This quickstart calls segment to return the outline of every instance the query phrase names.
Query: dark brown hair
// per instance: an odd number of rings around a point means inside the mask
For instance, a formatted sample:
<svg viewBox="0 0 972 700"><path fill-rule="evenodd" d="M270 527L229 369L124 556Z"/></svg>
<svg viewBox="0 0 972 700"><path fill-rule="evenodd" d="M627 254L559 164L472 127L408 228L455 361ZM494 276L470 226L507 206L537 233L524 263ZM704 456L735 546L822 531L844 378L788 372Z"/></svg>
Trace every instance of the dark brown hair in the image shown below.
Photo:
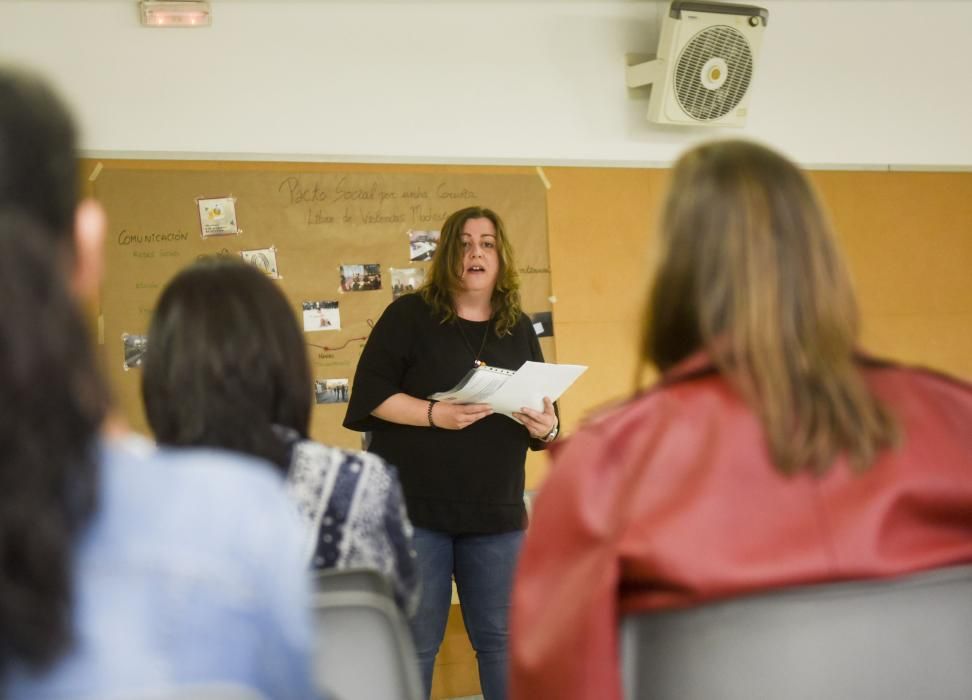
<svg viewBox="0 0 972 700"><path fill-rule="evenodd" d="M896 424L867 387L854 359L859 317L850 278L836 246L830 226L807 179L794 164L765 147L739 140L708 143L690 150L675 165L661 226L663 252L647 310L643 355L664 371L697 350L705 349L720 371L734 383L762 420L771 455L778 468L787 474L806 468L822 473L842 451L858 469L870 465L878 451L896 442Z"/></svg>
<svg viewBox="0 0 972 700"><path fill-rule="evenodd" d="M75 542L97 509L97 434L108 407L107 389L98 374L83 315L73 299L67 279L73 249L74 215L77 202L77 170L74 123L62 101L37 77L0 67L0 298L4 302L0 320L0 596L0 670L15 660L39 669L55 661L68 649L72 640Z"/></svg>
<svg viewBox="0 0 972 700"><path fill-rule="evenodd" d="M442 227L439 242L429 270L428 279L418 291L444 323L457 317L453 305L453 294L461 287L460 273L463 256L462 232L467 221L482 218L489 219L496 231L499 268L491 301L496 335L501 336L511 333L522 312L519 290L520 283L514 260L512 247L509 241L504 224L498 215L489 208L469 207L455 212L448 217Z"/></svg>
<svg viewBox="0 0 972 700"><path fill-rule="evenodd" d="M180 272L163 290L151 320L143 368L142 393L148 421L158 441L164 445L217 447L265 458L286 472L289 465L288 448L273 426L286 427L306 439L309 425L312 387L305 343L293 309L277 285L255 267L226 257L201 260Z"/></svg>

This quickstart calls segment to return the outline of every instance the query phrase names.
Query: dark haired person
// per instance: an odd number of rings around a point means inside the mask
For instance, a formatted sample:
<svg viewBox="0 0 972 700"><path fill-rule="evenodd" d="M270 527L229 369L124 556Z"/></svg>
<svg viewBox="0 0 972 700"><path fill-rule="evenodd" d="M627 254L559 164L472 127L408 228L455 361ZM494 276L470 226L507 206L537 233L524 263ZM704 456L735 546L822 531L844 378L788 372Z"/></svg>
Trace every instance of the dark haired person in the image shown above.
<svg viewBox="0 0 972 700"><path fill-rule="evenodd" d="M642 353L664 373L653 389L593 419L556 452L549 478L538 497L515 585L512 618L512 697L523 699L621 698L617 630L621 612L683 607L771 588L836 580L878 578L972 561L972 385L942 375L871 360L857 353L857 309L849 278L825 216L804 174L776 152L745 141L724 141L692 148L675 166L661 225L663 251L646 314L648 322Z"/></svg>
<svg viewBox="0 0 972 700"><path fill-rule="evenodd" d="M414 610L418 597L418 581L411 549L411 531L396 475L378 456L326 446L308 439L312 384L303 335L288 301L273 281L255 267L239 261L218 258L200 261L179 273L164 289L153 313L143 371L142 390L148 421L159 443L168 446L202 446L226 449L268 460L286 475L305 527L305 559L316 568L375 568L389 578L399 604L407 614Z"/></svg>
<svg viewBox="0 0 972 700"><path fill-rule="evenodd" d="M142 441L103 429L110 406L87 337L78 301L97 292L105 221L100 206L88 200L78 205L74 127L61 101L37 78L0 66L0 301L0 499L0 695L8 699L146 697L191 686L225 684L249 687L275 699L311 697L309 595L307 581L299 572L301 535L281 479L262 463L199 450L176 454L154 452Z"/></svg>
<svg viewBox="0 0 972 700"><path fill-rule="evenodd" d="M490 209L471 207L453 213L444 223L426 283L416 293L402 296L388 306L372 331L357 368L345 422L349 429L373 432L369 449L399 467L410 518L416 526L415 546L424 589L412 629L427 691L430 687L434 662L444 632L451 603L451 581L455 578L464 620L477 657L482 688L488 700L506 697L507 620L511 579L525 524L523 496L526 449L538 449L556 436L557 416L549 399L543 412L526 409L519 416L523 425L489 411L489 406L430 402L425 396L453 387L476 363L517 370L527 360L542 361L542 353L533 328L520 306L519 285L512 250L501 219Z"/></svg>

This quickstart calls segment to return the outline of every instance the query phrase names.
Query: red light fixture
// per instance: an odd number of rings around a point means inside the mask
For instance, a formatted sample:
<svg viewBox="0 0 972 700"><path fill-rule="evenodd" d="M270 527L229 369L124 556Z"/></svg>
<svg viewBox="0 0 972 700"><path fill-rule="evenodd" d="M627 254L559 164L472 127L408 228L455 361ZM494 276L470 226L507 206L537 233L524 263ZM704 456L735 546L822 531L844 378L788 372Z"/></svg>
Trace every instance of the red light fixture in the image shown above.
<svg viewBox="0 0 972 700"><path fill-rule="evenodd" d="M212 17L210 3L205 0L142 0L139 4L141 22L142 26L161 28L207 27L211 25Z"/></svg>

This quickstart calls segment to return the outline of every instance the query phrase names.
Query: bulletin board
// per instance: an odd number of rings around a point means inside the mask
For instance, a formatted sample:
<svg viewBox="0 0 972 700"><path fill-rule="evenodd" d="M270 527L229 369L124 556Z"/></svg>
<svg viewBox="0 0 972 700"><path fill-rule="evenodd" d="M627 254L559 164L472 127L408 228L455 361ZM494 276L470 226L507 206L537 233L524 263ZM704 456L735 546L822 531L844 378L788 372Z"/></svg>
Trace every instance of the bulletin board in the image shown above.
<svg viewBox="0 0 972 700"><path fill-rule="evenodd" d="M138 390L139 372L123 369L122 333L142 333L163 281L199 254L277 246L281 286L301 321L301 301L338 299L343 331L308 333L329 347L366 333L360 319L373 318L391 299L391 291L336 294L338 267L346 253L333 249L330 236L361 262L379 262L383 269L403 267L403 229L435 229L431 221L353 225L307 224L308 203L289 205L289 186L279 189L289 176L321 177L333 184L341 174L421 183L446 183L444 192L474 191L504 216L517 253L527 312L552 311L551 337L540 338L546 359L590 366L559 402L564 433L568 435L591 413L632 393L637 381L651 382L652 372L639 373L639 342L645 299L657 253L656 221L668 186L668 168L561 167L288 163L225 161L105 160L84 160L81 169L88 192L102 198L110 218L107 279L102 296L102 352L120 407L134 428L145 430ZM861 348L876 355L972 379L972 172L903 172L867 171L813 171L809 173L833 222L854 280L862 318ZM200 239L195 197L237 195L242 235ZM315 410L313 433L318 440L357 447L358 435L340 428L344 405L319 405ZM342 354L308 347L316 378L351 377L361 343ZM187 240L156 244L156 258L136 258L137 244L122 245L117 238L122 232L187 233ZM527 488L532 491L542 482L548 466L542 453L530 453L527 462ZM431 189L424 208L445 211ZM442 197L452 210L471 200ZM413 209L398 198L384 209ZM489 191L480 182L505 183ZM242 188L251 181L257 189L252 195ZM351 365L324 365L351 360Z"/></svg>
<svg viewBox="0 0 972 700"><path fill-rule="evenodd" d="M392 298L417 288L424 278L439 229L450 212L475 204L496 210L504 220L520 272L523 309L534 319L546 359L553 361L550 276L545 185L537 173L414 172L376 168L345 170L337 167L306 169L226 167L131 166L122 161L92 166L91 191L109 213L109 226L99 332L104 360L117 401L134 430L148 432L140 399L140 364L154 303L169 280L181 269L203 256L231 256L254 264L279 283L303 329L312 371L314 406L311 435L321 443L360 448L360 435L341 427L357 362L372 327Z"/></svg>

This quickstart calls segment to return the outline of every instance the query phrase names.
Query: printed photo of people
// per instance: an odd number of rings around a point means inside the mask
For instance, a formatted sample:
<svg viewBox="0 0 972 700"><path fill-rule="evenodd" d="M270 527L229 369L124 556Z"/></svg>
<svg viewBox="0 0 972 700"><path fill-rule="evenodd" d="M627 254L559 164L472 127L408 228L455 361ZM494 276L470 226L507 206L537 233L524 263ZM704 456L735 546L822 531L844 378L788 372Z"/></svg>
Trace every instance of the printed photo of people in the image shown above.
<svg viewBox="0 0 972 700"><path fill-rule="evenodd" d="M315 403L322 404L347 403L349 398L349 380L345 378L343 379L318 379L314 381L314 387Z"/></svg>
<svg viewBox="0 0 972 700"><path fill-rule="evenodd" d="M305 332L318 331L334 331L341 330L341 323L338 301L306 301L302 302L303 320L303 327Z"/></svg>
<svg viewBox="0 0 972 700"><path fill-rule="evenodd" d="M436 230L409 230L408 232L410 247L410 261L426 261L431 260L436 249L440 235L440 231Z"/></svg>
<svg viewBox="0 0 972 700"><path fill-rule="evenodd" d="M391 268L392 295L394 300L405 294L416 291L424 281L425 275L424 269L418 268L407 268L401 269Z"/></svg>
<svg viewBox="0 0 972 700"><path fill-rule="evenodd" d="M122 335L123 347L123 354L124 370L141 367L148 340L147 335L132 335L126 333Z"/></svg>
<svg viewBox="0 0 972 700"><path fill-rule="evenodd" d="M368 291L381 289L382 285L380 264L359 264L357 265L344 265L340 266L341 276L341 289L346 292L357 291Z"/></svg>

